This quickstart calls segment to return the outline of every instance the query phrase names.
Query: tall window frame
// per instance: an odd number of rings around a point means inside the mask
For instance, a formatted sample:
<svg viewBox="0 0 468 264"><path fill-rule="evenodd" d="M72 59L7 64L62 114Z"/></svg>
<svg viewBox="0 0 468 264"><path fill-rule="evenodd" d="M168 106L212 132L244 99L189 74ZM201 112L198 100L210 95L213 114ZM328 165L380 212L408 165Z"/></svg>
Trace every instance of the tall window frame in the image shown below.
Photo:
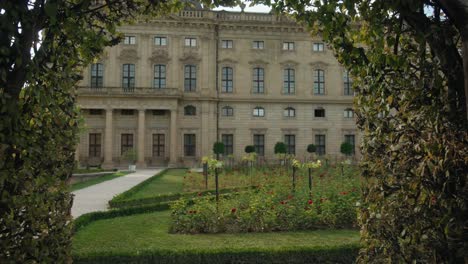
<svg viewBox="0 0 468 264"><path fill-rule="evenodd" d="M316 151L317 155L320 155L321 156L326 154L326 135L324 134L316 134L315 137L315 141Z"/></svg>
<svg viewBox="0 0 468 264"><path fill-rule="evenodd" d="M265 154L265 135L263 134L254 134L253 137L253 144L255 151L256 152L258 156L264 156Z"/></svg>
<svg viewBox="0 0 468 264"><path fill-rule="evenodd" d="M89 133L89 151L88 151L90 159L91 158L100 158L101 156L102 137L101 133Z"/></svg>
<svg viewBox="0 0 468 264"><path fill-rule="evenodd" d="M124 155L127 151L132 150L133 150L134 146L134 142L133 134L131 133L122 133L121 136L121 155Z"/></svg>
<svg viewBox="0 0 468 264"><path fill-rule="evenodd" d="M154 157L165 157L165 134L163 133L156 133L151 136L153 136L152 155Z"/></svg>
<svg viewBox="0 0 468 264"><path fill-rule="evenodd" d="M286 146L286 150L288 154L292 154L295 155L296 151L296 138L295 134L285 134L284 137L284 142Z"/></svg>
<svg viewBox="0 0 468 264"><path fill-rule="evenodd" d="M344 70L343 75L343 82L344 88L343 92L345 96L351 96L354 94L352 86L353 81L351 75L350 77L349 71L345 70Z"/></svg>
<svg viewBox="0 0 468 264"><path fill-rule="evenodd" d="M283 76L283 94L295 94L295 69L293 68L285 68L283 71L284 75Z"/></svg>
<svg viewBox="0 0 468 264"><path fill-rule="evenodd" d="M314 72L314 95L325 95L325 71L322 69L315 69Z"/></svg>
<svg viewBox="0 0 468 264"><path fill-rule="evenodd" d="M104 65L101 63L95 63L91 65L91 85L90 83L91 88L101 88L103 87L104 69Z"/></svg>
<svg viewBox="0 0 468 264"><path fill-rule="evenodd" d="M164 64L155 64L154 67L154 73L153 84L153 88L159 89L163 89L166 88L166 72L167 74L166 65Z"/></svg>
<svg viewBox="0 0 468 264"><path fill-rule="evenodd" d="M195 157L196 155L196 134L184 134L184 156L191 157Z"/></svg>
<svg viewBox="0 0 468 264"><path fill-rule="evenodd" d="M232 155L233 153L233 149L234 143L233 145L234 135L232 134L222 134L221 139L222 137L222 142L224 145L224 155Z"/></svg>
<svg viewBox="0 0 468 264"><path fill-rule="evenodd" d="M136 73L135 68L135 64L129 64L131 63L127 64L123 64L122 67L122 86L124 89L125 90L129 90L133 91L133 90L135 87L135 75Z"/></svg>
<svg viewBox="0 0 468 264"><path fill-rule="evenodd" d="M264 72L265 72L263 67L257 67L253 68L253 93L256 94L263 94L264 92L265 76Z"/></svg>
<svg viewBox="0 0 468 264"><path fill-rule="evenodd" d="M222 85L222 92L225 93L233 93L233 68L228 66L224 67L222 67L222 79L221 77Z"/></svg>
<svg viewBox="0 0 468 264"><path fill-rule="evenodd" d="M187 92L194 92L196 91L197 81L197 66L192 64L188 64L184 66L184 91Z"/></svg>

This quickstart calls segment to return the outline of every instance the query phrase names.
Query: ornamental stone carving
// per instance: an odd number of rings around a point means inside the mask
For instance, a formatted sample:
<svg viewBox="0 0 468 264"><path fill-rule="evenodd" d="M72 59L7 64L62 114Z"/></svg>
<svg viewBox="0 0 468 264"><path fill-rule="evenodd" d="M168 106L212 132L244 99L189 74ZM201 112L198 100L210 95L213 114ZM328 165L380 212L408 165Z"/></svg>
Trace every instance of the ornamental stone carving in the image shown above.
<svg viewBox="0 0 468 264"><path fill-rule="evenodd" d="M139 59L138 56L137 50L133 49L123 49L120 53L120 54L118 58L123 61L136 61Z"/></svg>
<svg viewBox="0 0 468 264"><path fill-rule="evenodd" d="M167 50L165 49L157 49L153 51L151 57L150 56L149 60L154 63L156 62L161 63L167 63L169 62L171 58L170 58Z"/></svg>

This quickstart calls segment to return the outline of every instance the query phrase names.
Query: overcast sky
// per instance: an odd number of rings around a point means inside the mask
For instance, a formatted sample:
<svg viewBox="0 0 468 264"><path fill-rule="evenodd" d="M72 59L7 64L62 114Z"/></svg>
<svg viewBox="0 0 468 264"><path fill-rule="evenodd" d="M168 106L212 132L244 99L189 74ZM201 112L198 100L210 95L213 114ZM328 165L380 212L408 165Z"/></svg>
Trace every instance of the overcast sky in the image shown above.
<svg viewBox="0 0 468 264"><path fill-rule="evenodd" d="M246 12L254 12L265 13L269 13L271 9L271 8L264 5L258 5L251 7L247 6L250 4L248 3L246 3L246 8L243 10ZM241 9L240 7L230 8L224 7L221 7L213 9L215 10L219 10L234 11L241 11Z"/></svg>

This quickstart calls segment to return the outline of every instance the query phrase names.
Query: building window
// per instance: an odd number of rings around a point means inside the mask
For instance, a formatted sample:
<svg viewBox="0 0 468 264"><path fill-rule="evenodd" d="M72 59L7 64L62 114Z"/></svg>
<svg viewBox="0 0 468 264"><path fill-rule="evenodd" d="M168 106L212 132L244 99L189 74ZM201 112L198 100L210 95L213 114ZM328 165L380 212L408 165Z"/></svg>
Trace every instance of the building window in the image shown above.
<svg viewBox="0 0 468 264"><path fill-rule="evenodd" d="M233 40L222 40L221 47L225 49L232 49L233 47Z"/></svg>
<svg viewBox="0 0 468 264"><path fill-rule="evenodd" d="M99 133L90 133L89 136L89 157L101 157L101 134Z"/></svg>
<svg viewBox="0 0 468 264"><path fill-rule="evenodd" d="M283 42L283 50L287 50L291 51L295 49L295 43L293 42Z"/></svg>
<svg viewBox="0 0 468 264"><path fill-rule="evenodd" d="M196 47L197 45L197 40L196 38L186 37L185 40L185 46L192 47Z"/></svg>
<svg viewBox="0 0 468 264"><path fill-rule="evenodd" d="M318 134L314 136L316 137L315 138L316 152L319 155L325 155L326 153L326 136L323 134Z"/></svg>
<svg viewBox="0 0 468 264"><path fill-rule="evenodd" d="M288 154L295 154L295 135L291 134L287 134L289 135L284 135L284 137L286 148Z"/></svg>
<svg viewBox="0 0 468 264"><path fill-rule="evenodd" d="M184 115L187 116L195 116L196 114L196 107L192 106L193 105L189 105L184 107Z"/></svg>
<svg viewBox="0 0 468 264"><path fill-rule="evenodd" d="M122 109L121 111L121 115L126 115L131 116L129 115L134 115L134 110L132 109Z"/></svg>
<svg viewBox="0 0 468 264"><path fill-rule="evenodd" d="M324 118L325 116L325 109L321 107L314 109L314 117L319 118Z"/></svg>
<svg viewBox="0 0 468 264"><path fill-rule="evenodd" d="M164 157L165 155L165 134L153 134L153 157Z"/></svg>
<svg viewBox="0 0 468 264"><path fill-rule="evenodd" d="M187 156L195 156L196 150L196 139L195 134L184 134L184 155Z"/></svg>
<svg viewBox="0 0 468 264"><path fill-rule="evenodd" d="M353 118L354 116L354 111L352 109L348 108L344 110L344 117L347 118Z"/></svg>
<svg viewBox="0 0 468 264"><path fill-rule="evenodd" d="M284 109L284 114L283 112L284 117L295 117L296 113L295 109L291 107L288 107Z"/></svg>
<svg viewBox="0 0 468 264"><path fill-rule="evenodd" d="M132 150L133 148L133 134L121 134L121 155L122 155L128 151Z"/></svg>
<svg viewBox="0 0 468 264"><path fill-rule="evenodd" d="M124 89L125 90L133 90L133 89L135 86L135 65L133 64L123 64L122 81L122 86Z"/></svg>
<svg viewBox="0 0 468 264"><path fill-rule="evenodd" d="M232 107L228 106L224 106L222 109L222 115L225 116L233 116L234 112L234 109Z"/></svg>
<svg viewBox="0 0 468 264"><path fill-rule="evenodd" d="M153 87L159 89L166 88L166 65L158 64L156 65L154 65L154 74Z"/></svg>
<svg viewBox="0 0 468 264"><path fill-rule="evenodd" d="M288 69L284 69L284 78L283 93L286 94L294 94L295 92L295 71L294 69L286 68Z"/></svg>
<svg viewBox="0 0 468 264"><path fill-rule="evenodd" d="M264 156L264 144L265 136L262 134L254 134L253 137L253 144L256 152L258 156Z"/></svg>
<svg viewBox="0 0 468 264"><path fill-rule="evenodd" d="M227 93L232 93L233 91L233 69L230 67L223 67L222 70L222 92Z"/></svg>
<svg viewBox="0 0 468 264"><path fill-rule="evenodd" d="M264 41L253 41L252 44L252 48L255 49L264 49Z"/></svg>
<svg viewBox="0 0 468 264"><path fill-rule="evenodd" d="M103 64L99 63L96 63L91 65L91 87L94 88L98 88L103 87Z"/></svg>
<svg viewBox="0 0 468 264"><path fill-rule="evenodd" d="M89 109L89 114L92 115L101 115L103 114L103 110L101 109Z"/></svg>
<svg viewBox="0 0 468 264"><path fill-rule="evenodd" d="M157 46L166 46L167 44L167 38L165 37L158 36L154 37L154 44Z"/></svg>
<svg viewBox="0 0 468 264"><path fill-rule="evenodd" d="M344 91L344 95L351 96L349 95L353 95L352 83L352 79L349 74L349 71L345 70L343 74Z"/></svg>
<svg viewBox="0 0 468 264"><path fill-rule="evenodd" d="M350 144L351 146L352 144L352 155L355 154L355 135L351 134L347 135L345 135L345 142Z"/></svg>
<svg viewBox="0 0 468 264"><path fill-rule="evenodd" d="M253 93L264 93L264 68L257 67L259 68L253 68Z"/></svg>
<svg viewBox="0 0 468 264"><path fill-rule="evenodd" d="M136 37L134 36L125 36L124 39L124 44L129 45L135 45L136 43Z"/></svg>
<svg viewBox="0 0 468 264"><path fill-rule="evenodd" d="M184 78L184 83L185 91L187 92L191 92L196 91L196 66L194 65L185 65Z"/></svg>
<svg viewBox="0 0 468 264"><path fill-rule="evenodd" d="M316 52L323 52L324 50L324 43L313 43L313 51Z"/></svg>
<svg viewBox="0 0 468 264"><path fill-rule="evenodd" d="M265 111L263 107L255 107L253 110L253 116L256 117L264 117L265 115Z"/></svg>
<svg viewBox="0 0 468 264"><path fill-rule="evenodd" d="M233 153L233 134L222 134L222 141L225 147L224 150L224 155L232 155Z"/></svg>
<svg viewBox="0 0 468 264"><path fill-rule="evenodd" d="M324 95L325 93L325 79L324 70L318 69L314 71L314 94L317 95Z"/></svg>
<svg viewBox="0 0 468 264"><path fill-rule="evenodd" d="M152 110L152 114L155 116L165 116L166 114L166 110L162 110L156 109L157 110Z"/></svg>

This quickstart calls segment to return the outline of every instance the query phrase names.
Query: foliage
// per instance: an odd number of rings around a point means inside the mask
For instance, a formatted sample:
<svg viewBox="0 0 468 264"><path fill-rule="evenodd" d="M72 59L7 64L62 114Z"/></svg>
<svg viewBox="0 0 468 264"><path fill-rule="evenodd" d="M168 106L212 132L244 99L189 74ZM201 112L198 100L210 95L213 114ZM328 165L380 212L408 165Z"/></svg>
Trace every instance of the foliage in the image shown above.
<svg viewBox="0 0 468 264"><path fill-rule="evenodd" d="M467 236L462 227L468 225L468 184L466 180L468 149L467 118L466 103L468 87L468 68L463 72L463 59L468 66L468 36L466 26L467 10L463 6L467 1L435 1L411 0L407 1L369 0L338 0L318 1L278 0L273 5L276 11L286 11L311 30L320 34L353 77L353 87L357 95L355 107L358 125L363 132L362 143L363 156L362 166L366 184L360 217L362 240L365 246L360 255L358 263L407 263L413 261L424 263L461 263L467 258ZM257 2L273 4L270 0ZM464 49L463 58L459 47Z"/></svg>
<svg viewBox="0 0 468 264"><path fill-rule="evenodd" d="M316 151L316 146L313 144L309 144L307 147L307 152L310 153L315 153Z"/></svg>
<svg viewBox="0 0 468 264"><path fill-rule="evenodd" d="M272 177L264 180L257 189L246 192L239 192L222 198L218 205L214 202L212 196L202 196L198 199L191 201L183 198L172 204L172 223L171 227L173 232L191 233L254 232L325 228L339 228L356 226L357 222L355 205L360 195L358 188L360 183L357 177L343 178L336 173L323 179L324 172L314 184L314 190L311 197L304 175L305 173L299 165L297 176L297 185L295 193L291 193L288 177L282 176Z"/></svg>
<svg viewBox="0 0 468 264"><path fill-rule="evenodd" d="M246 146L244 150L245 150L245 153L254 153L255 151L255 147L253 145L249 145L247 146Z"/></svg>
<svg viewBox="0 0 468 264"><path fill-rule="evenodd" d="M340 152L343 154L348 156L352 154L353 152L354 146L347 142L343 142L340 146Z"/></svg>
<svg viewBox="0 0 468 264"><path fill-rule="evenodd" d="M287 152L286 145L282 142L277 142L274 147L274 153L277 154L283 154Z"/></svg>
<svg viewBox="0 0 468 264"><path fill-rule="evenodd" d="M213 153L219 155L224 154L225 148L225 146L223 142L215 142L213 146Z"/></svg>
<svg viewBox="0 0 468 264"><path fill-rule="evenodd" d="M319 263L351 263L357 255L359 235L356 230L328 230L264 233L200 235L188 236L168 233L170 214L169 210L151 213L139 214L95 221L81 229L74 235L73 252L74 263L307 263L311 261Z"/></svg>
<svg viewBox="0 0 468 264"><path fill-rule="evenodd" d="M132 148L127 150L122 154L122 158L126 161L130 162L130 164L135 164L137 160L137 153L135 149Z"/></svg>

